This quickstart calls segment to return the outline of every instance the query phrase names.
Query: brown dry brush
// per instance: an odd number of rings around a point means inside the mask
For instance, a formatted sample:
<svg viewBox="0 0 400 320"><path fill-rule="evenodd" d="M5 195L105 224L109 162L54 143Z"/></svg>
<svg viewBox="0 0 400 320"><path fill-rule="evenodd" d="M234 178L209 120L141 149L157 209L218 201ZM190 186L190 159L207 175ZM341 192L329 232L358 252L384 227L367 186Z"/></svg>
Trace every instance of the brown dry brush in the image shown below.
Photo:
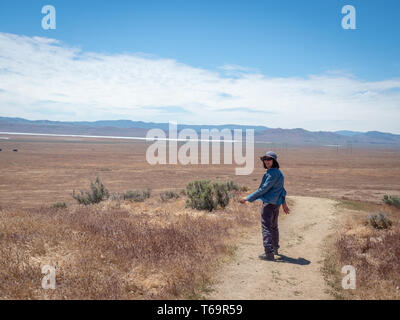
<svg viewBox="0 0 400 320"><path fill-rule="evenodd" d="M400 299L400 281L399 277L400 271L400 232L397 228L396 230L379 231L375 229L370 235L363 237L353 234L342 234L337 240L336 245L339 255L339 266L350 265L355 266L356 272L356 291L352 293L354 297L364 299Z"/></svg>
<svg viewBox="0 0 400 320"><path fill-rule="evenodd" d="M106 210L100 205L62 209L44 208L28 211L0 211L0 299L146 299L159 298L172 299L186 297L205 285L210 279L211 271L217 262L218 257L230 251L231 244L229 240L237 228L258 223L257 214L258 210L246 209L238 212L237 204L233 204L217 215L204 214L200 215L166 213L158 216L116 208ZM56 270L56 290L41 289L42 278L41 267L46 264L54 266Z"/></svg>

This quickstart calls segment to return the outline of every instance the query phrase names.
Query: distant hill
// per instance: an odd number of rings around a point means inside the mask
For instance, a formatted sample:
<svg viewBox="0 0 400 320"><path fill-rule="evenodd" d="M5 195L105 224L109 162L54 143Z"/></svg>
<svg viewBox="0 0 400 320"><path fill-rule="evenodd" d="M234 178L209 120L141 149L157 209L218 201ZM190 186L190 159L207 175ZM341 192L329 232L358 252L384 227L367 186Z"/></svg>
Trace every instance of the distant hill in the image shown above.
<svg viewBox="0 0 400 320"><path fill-rule="evenodd" d="M216 129L220 130L225 129L255 129L255 141L261 143L279 143L291 145L347 145L378 146L389 146L400 147L400 135L375 131L364 132L346 131L347 130L333 132L323 131L312 132L301 128L292 129L270 128L263 126L251 126L230 124L224 125L192 125L178 124L178 131L187 128L192 128L198 132L202 129ZM78 122L69 122L42 120L30 120L19 118L0 117L0 132L7 132L37 133L48 134L67 134L88 135L145 137L148 130L154 128L158 128L163 130L168 134L169 123L159 123L125 120L106 120L90 122L86 121Z"/></svg>
<svg viewBox="0 0 400 320"><path fill-rule="evenodd" d="M352 136L362 133L362 132L353 131L343 130L339 130L341 131L337 131L333 132L335 133L346 136Z"/></svg>
<svg viewBox="0 0 400 320"><path fill-rule="evenodd" d="M145 136L148 130L144 128L123 128L111 126L97 127L96 126L82 125L78 123L69 123L49 121L45 120L33 121L17 118L12 118L10 122L4 117L0 117L0 132L11 132L30 133L53 134L65 134L88 135L118 136Z"/></svg>
<svg viewBox="0 0 400 320"><path fill-rule="evenodd" d="M375 146L381 145L384 146L393 146L400 147L400 135L398 135L373 131L364 133L360 132L354 132L354 134L340 134L333 132L327 132L323 131L313 132L299 128L295 129L270 129L256 134L256 142L261 140L278 143L285 143L297 145L352 145Z"/></svg>
<svg viewBox="0 0 400 320"><path fill-rule="evenodd" d="M103 120L90 122L86 121L72 122L57 121L43 120L29 120L21 118L16 118L0 117L0 123L27 124L39 125L64 126L76 126L91 127L95 128L100 127L127 128L136 128L149 129L156 128L161 129L166 131L169 127L169 123L159 123L138 121L126 120ZM256 131L263 131L269 128L262 126L251 126L230 124L222 125L194 125L178 124L178 130L189 128L193 129L200 132L200 129L214 129L212 128L221 129L253 129Z"/></svg>

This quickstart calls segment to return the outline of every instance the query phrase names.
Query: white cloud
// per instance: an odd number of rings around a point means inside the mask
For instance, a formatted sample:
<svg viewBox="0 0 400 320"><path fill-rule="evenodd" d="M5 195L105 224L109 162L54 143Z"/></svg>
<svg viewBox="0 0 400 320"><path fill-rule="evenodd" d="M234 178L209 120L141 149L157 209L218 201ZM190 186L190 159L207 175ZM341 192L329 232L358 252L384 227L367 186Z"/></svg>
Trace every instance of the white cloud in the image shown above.
<svg viewBox="0 0 400 320"><path fill-rule="evenodd" d="M240 66L225 65L215 71L191 67L173 60L137 54L110 55L101 53L85 52L78 48L71 48L54 39L21 36L12 34L0 33L0 112L2 116L24 117L30 119L71 120L127 119L157 122L174 120L179 123L198 124L216 124L229 123L263 125L274 127L290 128L301 127L311 130L376 130L400 133L398 122L400 118L400 79L393 79L372 82L363 81L343 72L332 72L304 77L272 78L253 70ZM159 107L166 107L162 113Z"/></svg>

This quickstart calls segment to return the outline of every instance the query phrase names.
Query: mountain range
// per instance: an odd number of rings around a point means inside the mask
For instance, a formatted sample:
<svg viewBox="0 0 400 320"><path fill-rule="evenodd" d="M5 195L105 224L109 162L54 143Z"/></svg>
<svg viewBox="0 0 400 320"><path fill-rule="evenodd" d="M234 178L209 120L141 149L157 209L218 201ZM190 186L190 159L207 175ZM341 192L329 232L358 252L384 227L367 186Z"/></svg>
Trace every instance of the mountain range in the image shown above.
<svg viewBox="0 0 400 320"><path fill-rule="evenodd" d="M255 142L262 143L274 143L292 145L347 145L400 147L400 135L375 131L363 132L343 130L334 132L324 131L310 131L300 128L293 129L271 128L264 126L236 125L235 124L217 125L196 125L178 124L178 131L187 128L191 128L200 134L200 129L216 129L220 130L225 129L254 129L255 135ZM0 117L0 132L38 133L45 134L65 134L90 135L136 137L145 137L148 130L154 128L162 129L168 134L169 123L160 123L126 120L105 120L89 122L87 121L77 121L73 122L42 120L29 120L21 118Z"/></svg>

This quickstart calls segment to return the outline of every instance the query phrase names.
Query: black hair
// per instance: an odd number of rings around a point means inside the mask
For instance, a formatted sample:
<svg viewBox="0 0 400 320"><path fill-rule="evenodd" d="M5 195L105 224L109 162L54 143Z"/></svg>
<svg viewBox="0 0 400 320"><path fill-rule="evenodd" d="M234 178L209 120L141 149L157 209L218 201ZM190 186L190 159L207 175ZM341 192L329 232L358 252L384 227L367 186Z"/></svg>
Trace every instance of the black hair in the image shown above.
<svg viewBox="0 0 400 320"><path fill-rule="evenodd" d="M279 169L280 167L278 162L274 159L273 160L273 164L271 168L275 168ZM268 169L267 168L264 161L263 162L264 169Z"/></svg>

